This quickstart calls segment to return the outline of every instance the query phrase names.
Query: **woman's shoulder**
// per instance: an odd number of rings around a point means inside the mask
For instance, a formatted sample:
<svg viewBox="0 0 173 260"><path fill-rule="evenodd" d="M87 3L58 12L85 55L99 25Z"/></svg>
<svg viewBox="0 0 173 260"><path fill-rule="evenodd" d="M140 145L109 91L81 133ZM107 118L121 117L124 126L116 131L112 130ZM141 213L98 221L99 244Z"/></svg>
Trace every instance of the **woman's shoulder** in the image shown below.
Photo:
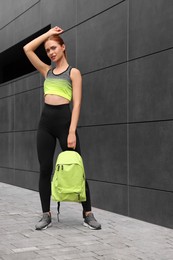
<svg viewBox="0 0 173 260"><path fill-rule="evenodd" d="M80 70L74 67L71 67L71 71L70 76L74 77L73 76L75 77L76 76L81 76L81 74Z"/></svg>

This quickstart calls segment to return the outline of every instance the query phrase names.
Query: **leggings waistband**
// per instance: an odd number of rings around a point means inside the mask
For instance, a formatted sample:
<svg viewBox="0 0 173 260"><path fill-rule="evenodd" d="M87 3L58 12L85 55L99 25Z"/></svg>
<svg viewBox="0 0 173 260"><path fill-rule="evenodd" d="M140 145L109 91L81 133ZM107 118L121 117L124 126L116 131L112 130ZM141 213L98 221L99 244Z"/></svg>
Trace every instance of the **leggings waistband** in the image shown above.
<svg viewBox="0 0 173 260"><path fill-rule="evenodd" d="M54 109L60 109L67 108L71 105L69 103L67 104L53 105L45 103L44 102L44 106L45 108Z"/></svg>

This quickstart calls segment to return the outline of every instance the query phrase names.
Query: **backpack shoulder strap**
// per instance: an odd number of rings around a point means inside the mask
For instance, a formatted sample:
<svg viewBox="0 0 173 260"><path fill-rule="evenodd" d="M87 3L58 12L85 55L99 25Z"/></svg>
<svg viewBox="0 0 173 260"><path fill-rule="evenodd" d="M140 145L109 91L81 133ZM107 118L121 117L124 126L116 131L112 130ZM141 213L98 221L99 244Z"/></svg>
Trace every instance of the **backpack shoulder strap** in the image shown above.
<svg viewBox="0 0 173 260"><path fill-rule="evenodd" d="M58 223L59 221L60 209L60 202L57 202L57 213Z"/></svg>

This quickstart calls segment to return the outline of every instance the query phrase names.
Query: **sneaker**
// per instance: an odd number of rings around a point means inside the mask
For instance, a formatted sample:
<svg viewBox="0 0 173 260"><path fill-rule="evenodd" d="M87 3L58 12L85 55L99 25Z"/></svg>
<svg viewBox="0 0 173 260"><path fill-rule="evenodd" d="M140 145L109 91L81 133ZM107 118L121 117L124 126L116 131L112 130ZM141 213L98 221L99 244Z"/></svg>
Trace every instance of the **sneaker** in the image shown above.
<svg viewBox="0 0 173 260"><path fill-rule="evenodd" d="M36 230L40 230L48 228L50 225L51 227L51 214L46 212L47 213L43 213L43 216L40 221L36 224L35 228Z"/></svg>
<svg viewBox="0 0 173 260"><path fill-rule="evenodd" d="M85 216L83 225L86 227L88 227L93 230L97 230L101 229L101 224L97 222L97 221L94 217L93 213L90 213L86 216Z"/></svg>

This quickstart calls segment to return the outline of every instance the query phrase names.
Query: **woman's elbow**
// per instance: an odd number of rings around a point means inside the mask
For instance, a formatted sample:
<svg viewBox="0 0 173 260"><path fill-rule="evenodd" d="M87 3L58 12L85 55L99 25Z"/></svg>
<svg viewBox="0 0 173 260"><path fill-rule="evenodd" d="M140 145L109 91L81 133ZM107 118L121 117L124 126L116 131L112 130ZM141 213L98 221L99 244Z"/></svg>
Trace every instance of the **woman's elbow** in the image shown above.
<svg viewBox="0 0 173 260"><path fill-rule="evenodd" d="M28 50L27 45L23 46L23 51L26 53Z"/></svg>

